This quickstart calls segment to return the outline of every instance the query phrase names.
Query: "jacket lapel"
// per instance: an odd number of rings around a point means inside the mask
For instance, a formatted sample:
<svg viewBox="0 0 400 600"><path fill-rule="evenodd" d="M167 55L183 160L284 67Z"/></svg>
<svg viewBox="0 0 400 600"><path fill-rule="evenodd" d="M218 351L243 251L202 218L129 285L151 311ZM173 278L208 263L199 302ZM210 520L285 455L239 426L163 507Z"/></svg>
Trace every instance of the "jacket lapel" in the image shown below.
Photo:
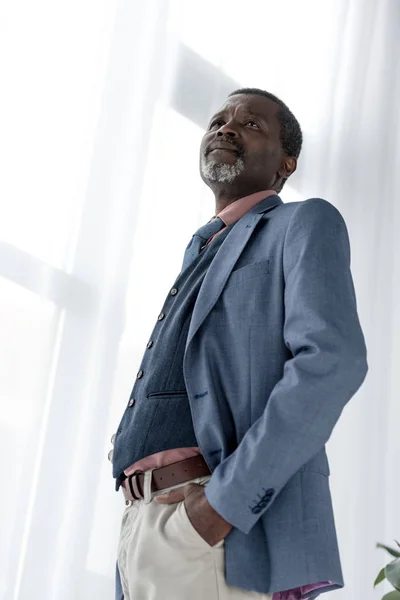
<svg viewBox="0 0 400 600"><path fill-rule="evenodd" d="M266 198L258 203L244 215L234 226L219 249L212 262L208 270L204 279L194 306L186 345L186 349L196 333L214 306L223 289L230 274L241 253L245 247L254 231L256 226L264 214L270 210L283 203L279 196L275 195Z"/></svg>

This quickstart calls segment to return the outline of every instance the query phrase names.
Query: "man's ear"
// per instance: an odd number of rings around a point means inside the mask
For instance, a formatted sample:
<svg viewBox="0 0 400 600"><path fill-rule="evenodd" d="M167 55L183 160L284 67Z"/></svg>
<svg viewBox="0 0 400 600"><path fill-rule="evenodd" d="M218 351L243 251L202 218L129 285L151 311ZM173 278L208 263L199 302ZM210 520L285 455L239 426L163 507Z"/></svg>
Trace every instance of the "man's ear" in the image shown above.
<svg viewBox="0 0 400 600"><path fill-rule="evenodd" d="M282 178L286 179L291 176L290 175L294 173L297 167L297 159L294 157L285 157L278 172L278 175Z"/></svg>

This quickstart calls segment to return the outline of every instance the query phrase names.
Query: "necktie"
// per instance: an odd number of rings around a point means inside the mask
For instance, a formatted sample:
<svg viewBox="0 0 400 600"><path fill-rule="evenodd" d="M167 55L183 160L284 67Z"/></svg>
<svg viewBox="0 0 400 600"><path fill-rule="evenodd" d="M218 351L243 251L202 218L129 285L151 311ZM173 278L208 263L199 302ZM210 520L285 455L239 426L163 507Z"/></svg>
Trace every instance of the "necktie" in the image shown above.
<svg viewBox="0 0 400 600"><path fill-rule="evenodd" d="M192 239L186 248L182 267L182 271L188 267L199 254L201 249L210 237L225 227L225 223L218 217L213 219L198 229L193 235Z"/></svg>

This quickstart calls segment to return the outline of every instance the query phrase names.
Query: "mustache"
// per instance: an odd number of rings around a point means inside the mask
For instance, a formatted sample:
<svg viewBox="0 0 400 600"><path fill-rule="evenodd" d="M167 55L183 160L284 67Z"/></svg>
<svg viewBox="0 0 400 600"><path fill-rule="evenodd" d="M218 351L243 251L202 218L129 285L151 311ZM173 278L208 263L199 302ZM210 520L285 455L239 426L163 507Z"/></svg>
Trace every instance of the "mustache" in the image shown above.
<svg viewBox="0 0 400 600"><path fill-rule="evenodd" d="M237 152L239 157L242 158L244 155L244 150L242 146L235 141L229 140L231 139L222 138L218 138L218 140L214 140L213 142L210 142L204 151L204 156L207 156L212 149L213 143L214 145L216 141L226 143L231 145Z"/></svg>

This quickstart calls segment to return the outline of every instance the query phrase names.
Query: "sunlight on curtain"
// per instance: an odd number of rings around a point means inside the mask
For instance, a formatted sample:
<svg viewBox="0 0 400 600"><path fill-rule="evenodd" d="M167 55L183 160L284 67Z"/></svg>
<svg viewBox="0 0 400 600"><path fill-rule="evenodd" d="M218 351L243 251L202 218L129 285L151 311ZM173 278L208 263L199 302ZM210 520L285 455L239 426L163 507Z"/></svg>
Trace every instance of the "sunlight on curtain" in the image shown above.
<svg viewBox="0 0 400 600"><path fill-rule="evenodd" d="M0 355L0 456L3 490L0 499L0 598L42 598L40 583L31 578L22 583L32 526L35 521L37 486L43 484L40 477L47 429L57 427L53 420L57 399L52 395L54 370L62 327L63 308L69 304L69 288L62 285L54 292L60 305L46 298L61 281L62 272L53 268L68 269L68 262L73 254L83 206L109 53L116 2L98 0L63 4L42 0L33 3L18 0L1 5L0 36L1 109L0 114L0 160L2 174L0 180L0 292L1 318ZM55 493L57 485L55 480L46 485ZM54 464L57 460L57 447L53 447ZM9 274L20 286L5 278ZM40 554L42 548L38 546L35 554Z"/></svg>
<svg viewBox="0 0 400 600"><path fill-rule="evenodd" d="M97 124L116 1L72 1L64 4L43 0L34 3L17 0L9 4L5 17L6 28L0 40L0 66L2 74L2 89L7 91L1 98L0 127L2 138L2 155L1 202L5 205L0 222L0 235L2 240L9 242L56 266L62 265L80 214L87 178L95 128Z"/></svg>
<svg viewBox="0 0 400 600"><path fill-rule="evenodd" d="M377 540L390 544L400 526L397 498L400 491L393 475L399 450L397 373L399 322L395 308L400 302L398 185L400 69L400 9L392 0L313 0L189 2L185 0L72 0L67 3L17 1L0 4L0 166L0 324L0 452L4 492L0 498L0 600L108 600L113 597L115 556L123 502L115 490L107 454L163 301L179 273L185 248L194 230L214 215L214 200L198 173L198 149L207 119L235 86L259 86L283 98L299 119L306 139L298 170L281 193L285 203L320 195L335 204L346 217L352 244L352 262L361 320L366 334L371 368L367 384L350 404L329 443L332 489L346 585L345 591L325 594L327 600L379 600L382 590L372 591L372 582L383 561L373 546Z"/></svg>
<svg viewBox="0 0 400 600"><path fill-rule="evenodd" d="M36 456L40 451L40 435L43 423L46 419L46 393L51 365L51 353L54 346L54 337L57 314L55 306L30 292L0 278L1 315L0 320L0 379L1 385L0 440L0 461L3 484L0 499L0 549L1 581L0 594L5 592L4 579L9 571L14 569L13 561L17 560L16 553L11 551L15 546L15 538L20 535L19 519L21 483L24 478L30 479L30 475L35 469Z"/></svg>

